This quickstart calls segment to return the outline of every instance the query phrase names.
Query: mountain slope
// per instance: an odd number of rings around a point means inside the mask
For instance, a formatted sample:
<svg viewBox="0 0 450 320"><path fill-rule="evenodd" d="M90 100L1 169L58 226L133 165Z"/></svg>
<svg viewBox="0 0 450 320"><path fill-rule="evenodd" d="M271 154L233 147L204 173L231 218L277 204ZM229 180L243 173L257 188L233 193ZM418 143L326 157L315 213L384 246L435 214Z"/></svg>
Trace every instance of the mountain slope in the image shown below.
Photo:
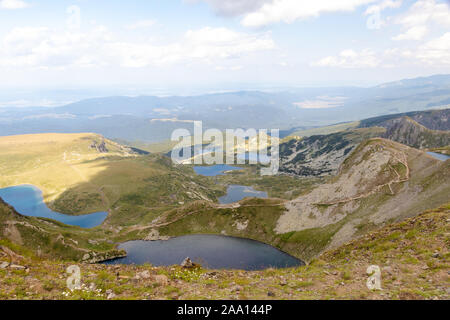
<svg viewBox="0 0 450 320"><path fill-rule="evenodd" d="M435 130L446 131L450 130L450 108L439 110L419 111L397 114L385 115L377 117L361 120L359 124L360 127L370 127L377 126L386 127L390 121L404 117L408 117L409 118L430 130Z"/></svg>
<svg viewBox="0 0 450 320"><path fill-rule="evenodd" d="M116 250L114 244L106 241L104 234L83 230L81 228L68 226L51 220L22 216L0 198L0 243L13 243L23 247L27 252L42 258L49 258L69 260L90 261L92 262L125 255L123 251Z"/></svg>
<svg viewBox="0 0 450 320"><path fill-rule="evenodd" d="M421 151L384 139L371 139L359 145L357 149L348 157L340 167L339 174L329 182L316 188L311 192L286 204L287 211L279 218L275 231L279 234L288 234L288 240L294 240L306 232L313 230L318 233L325 232L329 235L326 247L335 247L373 228L391 221L397 221L415 215L428 208L438 206L450 201L450 161L443 162L433 159ZM304 252L307 256L312 253Z"/></svg>
<svg viewBox="0 0 450 320"><path fill-rule="evenodd" d="M403 114L389 115L367 119L356 122L346 123L296 132L302 137L288 137L280 146L280 172L303 176L321 176L334 175L341 164L354 148L363 140L374 137L382 137L413 147L421 149L433 149L437 151L450 145L450 109L415 112ZM325 132L333 132L328 134Z"/></svg>
<svg viewBox="0 0 450 320"><path fill-rule="evenodd" d="M173 236L196 233L215 233L250 238L271 244L305 261L309 261L327 248L332 248L393 221L398 221L417 214L424 210L450 202L450 161L443 162L435 159L423 152L389 140L376 138L361 143L340 166L338 175L291 201L268 199L258 199L244 200L236 204L219 207L208 206L177 213L176 219L158 228L160 235ZM152 230L149 228L138 235L143 237ZM247 226L243 229L236 226Z"/></svg>
<svg viewBox="0 0 450 320"><path fill-rule="evenodd" d="M290 174L302 176L323 176L336 174L339 167L348 155L364 140L382 135L384 131L382 128L361 128L359 129L353 129L327 135L316 135L299 139L295 138L284 143L280 144L280 172Z"/></svg>
<svg viewBox="0 0 450 320"><path fill-rule="evenodd" d="M450 130L445 131L431 130L420 124L408 117L403 117L397 119L389 120L385 123L386 131L383 135L383 137L413 147L421 149L430 148L435 148L444 147L450 145Z"/></svg>
<svg viewBox="0 0 450 320"><path fill-rule="evenodd" d="M201 176L195 175L191 167L175 167L169 158L158 155L146 155L106 139L96 134L47 134L0 137L0 187L28 184L34 185L42 190L45 202L52 209L62 213L76 215L101 211L110 212L105 224L122 225L149 222L156 218L161 212L198 200L212 201L222 194L224 187L215 185L213 181Z"/></svg>

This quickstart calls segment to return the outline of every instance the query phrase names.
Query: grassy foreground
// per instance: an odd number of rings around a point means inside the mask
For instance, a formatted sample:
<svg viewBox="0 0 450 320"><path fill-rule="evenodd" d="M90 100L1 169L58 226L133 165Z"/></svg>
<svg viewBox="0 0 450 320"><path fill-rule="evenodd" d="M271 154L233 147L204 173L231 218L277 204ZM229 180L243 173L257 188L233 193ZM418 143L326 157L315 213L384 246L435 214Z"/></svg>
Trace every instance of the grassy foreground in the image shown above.
<svg viewBox="0 0 450 320"><path fill-rule="evenodd" d="M0 299L449 299L450 217L450 204L436 209L427 211L415 217L368 234L337 249L326 252L312 261L309 265L292 269L270 269L250 272L237 270L228 270L184 269L178 266L169 267L135 266L111 266L76 263L81 269L82 289L71 291L66 288L67 275L64 270L74 263L66 261L48 260L37 257L33 252L5 240L0 240ZM371 291L366 287L367 275L366 270L369 265L378 265L381 269L381 290Z"/></svg>

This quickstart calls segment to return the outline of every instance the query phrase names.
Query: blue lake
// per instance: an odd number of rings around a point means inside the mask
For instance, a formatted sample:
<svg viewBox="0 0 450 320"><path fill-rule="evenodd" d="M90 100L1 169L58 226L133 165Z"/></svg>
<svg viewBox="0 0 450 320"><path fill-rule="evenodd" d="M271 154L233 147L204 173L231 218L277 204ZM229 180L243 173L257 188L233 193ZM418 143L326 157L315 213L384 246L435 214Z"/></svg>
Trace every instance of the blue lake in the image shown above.
<svg viewBox="0 0 450 320"><path fill-rule="evenodd" d="M257 191L255 190L251 187L239 185L229 185L227 190L227 194L226 195L219 198L219 202L222 204L227 204L236 202L241 200L247 197L264 198L268 198L268 196L267 192L261 191Z"/></svg>
<svg viewBox="0 0 450 320"><path fill-rule="evenodd" d="M205 176L212 176L223 175L225 171L236 170L242 170L242 168L238 167L236 167L224 164L218 164L220 165L204 166L196 166L195 165L194 170L197 174Z"/></svg>
<svg viewBox="0 0 450 320"><path fill-rule="evenodd" d="M99 212L77 216L68 215L55 212L48 208L44 202L41 190L35 186L29 185L21 185L0 189L0 197L7 203L15 208L17 212L23 215L36 217L47 218L51 219L70 225L78 226L84 228L92 228L101 224L106 218L108 214L107 212Z"/></svg>
<svg viewBox="0 0 450 320"><path fill-rule="evenodd" d="M270 267L279 268L292 267L304 265L302 261L269 245L254 240L224 236L216 235L188 235L169 239L166 241L131 241L120 244L119 248L127 251L127 257L112 260L104 262L106 264L139 264L150 263L155 266L167 266L179 264L187 257L206 268L221 269L263 270Z"/></svg>
<svg viewBox="0 0 450 320"><path fill-rule="evenodd" d="M428 152L426 153L437 159L443 161L447 161L445 160L450 159L450 156L448 155L432 152Z"/></svg>

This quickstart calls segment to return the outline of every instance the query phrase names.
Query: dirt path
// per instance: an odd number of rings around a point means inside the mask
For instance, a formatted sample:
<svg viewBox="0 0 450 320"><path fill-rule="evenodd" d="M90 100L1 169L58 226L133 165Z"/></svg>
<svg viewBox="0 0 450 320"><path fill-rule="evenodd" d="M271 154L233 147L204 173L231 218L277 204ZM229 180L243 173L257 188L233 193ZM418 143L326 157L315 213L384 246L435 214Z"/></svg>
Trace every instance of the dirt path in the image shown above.
<svg viewBox="0 0 450 320"><path fill-rule="evenodd" d="M186 213L176 217L176 218L169 221L159 223L155 223L145 226L134 226L127 230L128 233L134 231L139 230L143 230L151 228L158 228L169 225L187 217L194 214L210 209L234 209L244 207L274 207L279 206L288 201L284 199L272 198L271 199L281 200L281 203L272 204L268 204L256 205L258 204L241 205L240 203L222 204L214 204L209 208L204 208Z"/></svg>
<svg viewBox="0 0 450 320"><path fill-rule="evenodd" d="M356 196L329 202L314 203L314 205L321 205L328 206L345 203L356 200L360 199L365 198L380 191L383 188L387 186L392 194L390 195L396 195L392 188L392 183L399 183L408 181L410 177L410 171L407 160L406 153L402 152L402 160L394 156L394 159L405 166L406 170L405 178L402 179L400 173L394 168L390 165L390 167L395 173L397 177L394 180L384 184L376 186L375 188L370 191L364 193Z"/></svg>

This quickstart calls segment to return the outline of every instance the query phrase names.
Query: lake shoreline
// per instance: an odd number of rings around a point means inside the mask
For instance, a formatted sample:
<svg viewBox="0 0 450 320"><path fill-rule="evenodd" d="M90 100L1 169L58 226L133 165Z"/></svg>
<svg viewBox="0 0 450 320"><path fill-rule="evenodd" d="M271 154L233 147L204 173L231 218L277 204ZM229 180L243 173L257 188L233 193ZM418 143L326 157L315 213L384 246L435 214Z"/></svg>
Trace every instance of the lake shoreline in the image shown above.
<svg viewBox="0 0 450 320"><path fill-rule="evenodd" d="M42 190L38 187L31 184L20 184L22 185L11 186L0 189L0 196L7 204L11 206L20 214L24 216L46 219L50 219L67 225L80 227L86 229L91 229L102 225L110 213L106 211L102 211L85 214L75 215L66 214L54 211L45 203Z"/></svg>
<svg viewBox="0 0 450 320"><path fill-rule="evenodd" d="M168 266L179 265L187 257L194 259L200 259L199 263L203 268L210 269L241 270L264 270L270 268L288 268L294 266L303 266L308 264L306 262L284 251L269 244L250 238L213 233L203 233L199 234L190 234L178 236L165 240L133 240L120 243L117 248L126 252L128 259L122 263L124 257L116 257L98 262L102 264L123 265L140 265L148 263L155 266Z"/></svg>

